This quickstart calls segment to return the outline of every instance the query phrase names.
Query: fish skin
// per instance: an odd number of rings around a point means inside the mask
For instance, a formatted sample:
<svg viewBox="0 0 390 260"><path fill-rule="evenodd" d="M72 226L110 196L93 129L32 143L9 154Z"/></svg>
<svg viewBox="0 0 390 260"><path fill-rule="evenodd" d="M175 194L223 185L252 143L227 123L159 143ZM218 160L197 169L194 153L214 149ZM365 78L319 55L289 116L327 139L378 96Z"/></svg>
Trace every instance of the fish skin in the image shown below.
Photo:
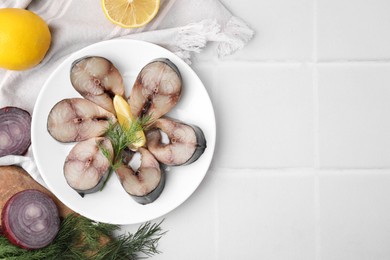
<svg viewBox="0 0 390 260"><path fill-rule="evenodd" d="M140 118L144 116L151 116L151 122L153 122L170 111L179 101L182 93L182 77L176 65L166 58L160 58L152 61L143 67L137 77L128 99L133 114L135 118Z"/></svg>

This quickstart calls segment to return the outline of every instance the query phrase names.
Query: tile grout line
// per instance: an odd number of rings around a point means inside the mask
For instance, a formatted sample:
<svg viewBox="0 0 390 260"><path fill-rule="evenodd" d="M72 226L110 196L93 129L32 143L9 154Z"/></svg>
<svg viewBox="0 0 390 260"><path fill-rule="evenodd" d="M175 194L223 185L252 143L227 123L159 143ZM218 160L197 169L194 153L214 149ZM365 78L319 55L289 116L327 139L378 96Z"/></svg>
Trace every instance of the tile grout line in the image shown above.
<svg viewBox="0 0 390 260"><path fill-rule="evenodd" d="M226 167L214 166L210 166L209 170L212 171L225 170L229 171L229 170L233 171L237 170L250 171L254 171L273 172L271 171L280 172L285 172L308 171L316 171L320 172L322 171L326 172L333 171L339 172L362 171L382 171L386 174L389 174L390 168L390 167L378 167L356 168L352 168L354 167L349 168L327 167L316 167L318 166L312 167L255 167L251 168L239 167Z"/></svg>
<svg viewBox="0 0 390 260"><path fill-rule="evenodd" d="M226 64L233 63L247 63L252 64L269 65L273 66L278 65L300 65L304 64L311 65L319 65L328 66L333 65L337 66L342 65L349 65L353 66L362 65L390 65L390 59L382 60L381 59L375 60L376 59L370 60L320 60L322 61L316 60L279 60L245 59L237 59L233 60L228 59L221 61ZM198 63L207 63L214 62L216 59L200 59L195 62ZM314 50L314 45L313 48Z"/></svg>
<svg viewBox="0 0 390 260"><path fill-rule="evenodd" d="M313 70L312 74L313 90L314 129L314 166L315 170L314 183L314 193L315 235L315 260L321 260L321 221L320 198L320 181L319 177L320 161L320 115L319 87L318 70L318 21L318 0L314 0L313 7L313 61Z"/></svg>
<svg viewBox="0 0 390 260"><path fill-rule="evenodd" d="M215 203L214 207L215 223L215 227L216 231L214 236L215 249L214 254L215 252L215 259L218 260L220 257L220 235L220 224L219 203L218 198L217 189L214 189L214 203Z"/></svg>
<svg viewBox="0 0 390 260"><path fill-rule="evenodd" d="M313 93L314 127L314 168L319 170L320 166L319 143L319 116L320 112L319 105L319 95L318 72L318 53L317 30L317 0L314 0L313 9L314 14L313 15L313 61L314 59L313 66L312 78L313 88Z"/></svg>
<svg viewBox="0 0 390 260"><path fill-rule="evenodd" d="M313 85L314 107L315 114L314 119L314 136L315 140L314 141L315 150L314 155L314 189L315 195L314 193L315 213L315 237L316 243L315 241L316 250L315 248L316 256L315 260L321 260L321 220L320 197L320 140L319 142L320 134L320 124L319 97L318 74L318 70L317 66L314 66L313 73Z"/></svg>
<svg viewBox="0 0 390 260"><path fill-rule="evenodd" d="M218 189L214 189L214 217L215 225L214 246L215 250L214 251L215 256L215 260L218 260L220 257L220 210L218 197ZM212 77L210 93L212 98L214 98L215 103L219 103L219 96L214 94L218 92L217 91L218 82L217 77L217 70L219 69L218 62L215 58L212 61L214 69L212 71ZM216 122L217 126L216 132L217 130L218 132L218 122ZM214 106L214 113L216 113L215 109L216 109ZM218 139L216 140L216 144L217 146Z"/></svg>

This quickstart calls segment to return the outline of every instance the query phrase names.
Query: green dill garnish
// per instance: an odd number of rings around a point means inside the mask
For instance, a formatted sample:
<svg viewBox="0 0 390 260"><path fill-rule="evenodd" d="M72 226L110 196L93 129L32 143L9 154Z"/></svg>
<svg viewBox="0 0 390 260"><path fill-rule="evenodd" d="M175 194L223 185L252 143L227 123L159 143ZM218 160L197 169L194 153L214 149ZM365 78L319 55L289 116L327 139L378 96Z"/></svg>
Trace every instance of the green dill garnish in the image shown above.
<svg viewBox="0 0 390 260"><path fill-rule="evenodd" d="M55 240L49 246L35 250L29 250L23 249L10 243L6 237L0 235L0 259L15 260L39 260L43 259L48 260L54 259L77 260L86 260L127 259L134 260L152 256L152 255L160 253L157 247L160 238L165 234L160 227L161 222L153 225L149 222L142 224L134 234L129 233L120 235L115 237L113 233L121 228L118 225L99 223L78 215L70 214L61 222L61 226Z"/></svg>
<svg viewBox="0 0 390 260"><path fill-rule="evenodd" d="M140 119L138 119L134 122L131 123L129 127L123 127L117 122L114 123L110 122L105 134L105 135L111 142L113 149L113 154L106 148L102 145L98 144L99 148L105 157L110 161L111 167L109 174L102 187L101 190L104 188L113 171L115 171L122 163L122 151L131 146L131 145L140 141L140 137L136 135L140 131L144 131L150 126L151 116L145 116Z"/></svg>
<svg viewBox="0 0 390 260"><path fill-rule="evenodd" d="M101 146L99 146L104 156L111 161L111 167L115 170L120 166L122 158L121 152L132 144L136 143L140 141L140 137L137 137L137 132L145 130L151 120L151 116L145 116L130 124L128 128L122 127L118 122L114 123L110 122L107 130L106 131L105 136L110 140L113 147L114 155L111 155L108 150Z"/></svg>

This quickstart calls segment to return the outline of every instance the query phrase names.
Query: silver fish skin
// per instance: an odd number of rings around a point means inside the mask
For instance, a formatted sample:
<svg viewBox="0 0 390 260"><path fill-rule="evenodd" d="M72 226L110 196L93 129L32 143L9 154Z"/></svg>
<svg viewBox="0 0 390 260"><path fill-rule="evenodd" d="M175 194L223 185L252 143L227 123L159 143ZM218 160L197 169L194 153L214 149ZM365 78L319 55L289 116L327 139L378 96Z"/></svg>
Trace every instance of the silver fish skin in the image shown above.
<svg viewBox="0 0 390 260"><path fill-rule="evenodd" d="M116 173L125 191L138 203L145 205L154 202L160 195L164 189L166 176L160 164L146 148L140 148L138 150L141 155L141 166L137 169L131 168L129 164L132 156L134 152L127 150L123 151L122 155L123 157L123 164L117 168Z"/></svg>
<svg viewBox="0 0 390 260"><path fill-rule="evenodd" d="M136 79L128 99L132 112L135 118L141 118L144 116L150 116L150 122L153 122L170 111L179 101L182 93L182 80L181 75L176 65L168 59L164 58L160 58L152 61L143 67Z"/></svg>
<svg viewBox="0 0 390 260"><path fill-rule="evenodd" d="M71 83L75 89L77 91L85 98L91 101L112 113L115 114L112 98L116 95L124 96L125 90L122 76L119 71L110 60L99 56L86 56L74 61L71 66L70 77Z"/></svg>
<svg viewBox="0 0 390 260"><path fill-rule="evenodd" d="M63 169L65 178L69 186L79 193L82 197L86 194L97 192L101 189L107 178L111 169L111 162L114 154L112 145L109 139L104 137L96 137L78 143L72 148L65 161ZM102 146L111 156L110 160L102 153Z"/></svg>
<svg viewBox="0 0 390 260"><path fill-rule="evenodd" d="M166 165L172 166L187 165L192 163L199 159L204 152L207 145L205 136L202 130L198 126L190 125L168 117L164 117L157 120L146 134L148 150L153 154L158 161ZM163 143L161 131L168 136L169 143Z"/></svg>
<svg viewBox="0 0 390 260"><path fill-rule="evenodd" d="M113 114L92 102L82 98L70 98L68 99L64 99L55 104L49 113L47 123L47 130L52 137L58 141L66 143L86 140L93 137L102 136L106 131L111 121L114 124L117 120Z"/></svg>

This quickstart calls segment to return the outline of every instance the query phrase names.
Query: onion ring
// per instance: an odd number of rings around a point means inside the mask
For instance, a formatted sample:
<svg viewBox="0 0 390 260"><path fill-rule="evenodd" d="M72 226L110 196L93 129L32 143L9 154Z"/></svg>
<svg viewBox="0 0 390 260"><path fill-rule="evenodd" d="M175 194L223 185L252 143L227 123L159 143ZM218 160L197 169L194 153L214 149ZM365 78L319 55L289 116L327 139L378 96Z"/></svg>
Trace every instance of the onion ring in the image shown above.
<svg viewBox="0 0 390 260"><path fill-rule="evenodd" d="M23 155L27 150L31 143L31 115L26 111L20 108L16 107L4 107L0 109L0 157L8 155Z"/></svg>
<svg viewBox="0 0 390 260"><path fill-rule="evenodd" d="M22 248L29 249L29 250L42 248L50 244L55 239L60 227L60 220L57 206L51 198L47 194L35 189L29 189L17 193L10 198L6 203L2 211L2 221L1 225L3 230L4 236L6 236L10 242Z"/></svg>

